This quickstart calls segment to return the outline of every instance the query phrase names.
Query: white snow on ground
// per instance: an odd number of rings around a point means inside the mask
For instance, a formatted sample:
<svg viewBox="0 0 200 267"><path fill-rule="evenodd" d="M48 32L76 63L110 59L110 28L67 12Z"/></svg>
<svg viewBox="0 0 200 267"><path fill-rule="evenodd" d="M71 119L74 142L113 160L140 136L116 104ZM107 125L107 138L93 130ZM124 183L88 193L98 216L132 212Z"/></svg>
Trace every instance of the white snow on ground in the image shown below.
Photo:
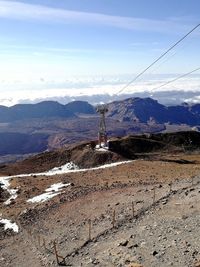
<svg viewBox="0 0 200 267"><path fill-rule="evenodd" d="M39 195L27 200L27 202L33 203L37 203L41 202L41 203L46 201L50 199L59 194L60 193L47 192L45 193L44 193L40 195Z"/></svg>
<svg viewBox="0 0 200 267"><path fill-rule="evenodd" d="M118 162L102 165L98 167L84 169L80 169L78 166L71 162L69 163L67 163L59 167L56 167L48 171L39 173L33 173L16 175L10 176L0 177L0 182L9 187L10 183L9 182L10 179L15 178L29 177L34 175L35 176L51 176L55 175L68 173L81 172L93 170L108 168L124 164L127 164L133 161L131 160L127 161L124 161ZM73 168L70 167L74 166L73 167Z"/></svg>
<svg viewBox="0 0 200 267"><path fill-rule="evenodd" d="M2 185L3 183L2 188L8 191L10 195L11 195L9 199L4 202L5 205L9 205L11 202L13 200L17 198L17 193L18 189L9 189L10 185L10 181L12 178L25 177L29 177L34 175L37 176L42 176L40 175L49 176L53 176L53 175L66 173L72 170L77 170L78 168L79 167L72 162L70 162L60 167L56 167L46 172L37 173L25 174L16 175L10 176L0 177L0 182Z"/></svg>
<svg viewBox="0 0 200 267"><path fill-rule="evenodd" d="M46 172L40 173L36 173L17 175L12 176L0 177L0 183L3 183L2 188L7 190L11 195L11 196L8 200L3 203L7 204L10 204L11 200L16 198L17 196L17 189L9 189L10 185L10 179L14 178L23 177L29 177L34 175L39 176L43 175L48 176L52 176L57 174L61 174L78 172L82 172L107 168L114 167L123 164L127 164L133 161L124 161L122 162L117 162L109 164L107 164L97 167L86 169L78 169L78 168L75 164L71 162L59 167L53 168L53 169ZM52 185L44 191L46 191L46 192L40 195L34 197L28 200L27 201L27 202L34 203L38 203L46 201L61 193L62 193L62 188L70 185L70 183L66 184L61 183L57 183ZM0 223L4 224L4 230L11 229L15 232L19 232L19 228L16 223L12 223L10 220L6 219L1 219L0 217ZM1 218L1 213L0 216Z"/></svg>
<svg viewBox="0 0 200 267"><path fill-rule="evenodd" d="M67 164L60 166L62 167L56 167L42 174L47 176L49 175L62 174L64 172L69 172L71 170L77 170L80 168L72 162L68 162L70 163L65 163Z"/></svg>
<svg viewBox="0 0 200 267"><path fill-rule="evenodd" d="M34 197L28 200L27 201L27 202L36 203L40 202L44 202L48 200L61 193L62 191L61 189L64 187L66 187L70 185L70 183L66 184L60 183L56 183L58 184L54 184L50 186L50 187L45 190L47 192L40 195Z"/></svg>
<svg viewBox="0 0 200 267"><path fill-rule="evenodd" d="M4 230L11 229L15 232L17 232L18 234L19 229L18 225L16 223L12 223L10 220L6 219L0 219L0 223L4 224Z"/></svg>
<svg viewBox="0 0 200 267"><path fill-rule="evenodd" d="M57 192L62 188L70 185L70 183L66 184L64 184L61 182L59 183L57 183L50 186L51 187L45 190L45 191L49 192L53 191Z"/></svg>
<svg viewBox="0 0 200 267"><path fill-rule="evenodd" d="M13 199L14 200L16 197L17 199L17 193L18 189L9 189L10 185L10 181L8 180L11 180L7 177L0 177L0 183L2 184L2 188L8 191L9 194L11 195L9 199L4 202L5 205L9 205Z"/></svg>
<svg viewBox="0 0 200 267"><path fill-rule="evenodd" d="M97 167L85 169L79 169L79 167L72 162L69 162L59 167L56 167L46 172L37 173L33 173L17 175L10 176L0 177L0 183L4 184L3 185L2 188L7 190L11 195L11 197L5 202L3 203L8 204L10 204L11 199L15 199L17 196L17 189L9 189L10 183L10 179L15 178L19 178L35 176L51 176L59 174L71 173L78 172L82 172L95 170L113 167L123 164L126 164L131 162L133 161L121 161L123 162L118 162L107 164Z"/></svg>
<svg viewBox="0 0 200 267"><path fill-rule="evenodd" d="M18 195L17 194L18 189L7 189L7 190L10 194L11 195L9 199L4 202L5 205L7 205L11 204L12 200L16 199Z"/></svg>
<svg viewBox="0 0 200 267"><path fill-rule="evenodd" d="M125 161L112 163L103 165L101 166L88 169L81 169L78 171L83 171L94 170L103 169L113 167L124 164L127 164L133 161L131 160L127 161Z"/></svg>
<svg viewBox="0 0 200 267"><path fill-rule="evenodd" d="M128 160L130 161L124 161L111 163L102 165L98 167L89 168L81 169L67 170L66 172L65 167L65 165L64 165L58 168L60 168L59 174L71 173L81 172L97 170L102 169L109 168L124 164L127 164L134 161L132 160ZM49 171L44 175L48 176ZM57 174L59 173L53 173L55 174L50 174L53 175ZM39 174L35 174L33 175L37 175ZM26 176L25 174L24 176Z"/></svg>
<svg viewBox="0 0 200 267"><path fill-rule="evenodd" d="M23 174L8 176L0 177L0 183L3 183L8 188L10 184L9 181L10 179L15 178L29 177L34 175L35 176L51 176L59 174L67 173L75 170L79 170L79 167L72 162L69 162L59 167L56 167L48 171L39 173L35 173Z"/></svg>

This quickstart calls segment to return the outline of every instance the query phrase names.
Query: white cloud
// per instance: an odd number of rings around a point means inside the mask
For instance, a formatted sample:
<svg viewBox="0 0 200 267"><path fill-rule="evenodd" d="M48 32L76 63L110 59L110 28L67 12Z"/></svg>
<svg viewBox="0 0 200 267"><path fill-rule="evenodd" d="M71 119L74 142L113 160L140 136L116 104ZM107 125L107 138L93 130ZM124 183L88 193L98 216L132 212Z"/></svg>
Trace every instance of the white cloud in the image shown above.
<svg viewBox="0 0 200 267"><path fill-rule="evenodd" d="M141 18L124 17L120 16L115 16L97 13L92 13L76 11L73 11L65 9L54 8L41 5L36 5L24 3L16 1L8 1L0 0L0 17L5 18L21 20L33 20L46 22L71 23L84 23L90 25L104 25L132 30L163 32L180 32L189 28L183 25L183 21L175 21L170 19L162 20L157 20Z"/></svg>
<svg viewBox="0 0 200 267"><path fill-rule="evenodd" d="M64 103L77 99L86 100L94 104L103 101L111 101L117 98L115 94L120 91L127 82L131 79L130 75L125 76L93 77L68 78L68 80L52 81L51 82L42 78L36 82L32 81L31 86L31 89L29 83L23 83L15 84L15 90L13 90L13 84L8 84L4 82L0 82L0 101L1 105L10 106L19 103L34 103L46 100L55 100ZM172 75L151 75L146 77L145 81L139 81L131 85L119 95L121 98L131 96L149 96L156 97L156 95L162 97L163 101L167 98L167 102L170 102L170 98L176 91L176 99L180 98L180 102L186 101L186 98L190 103L194 98L195 102L199 100L198 95L200 95L200 75L195 74L191 77L186 77L159 89L156 88L167 81L171 80L175 77Z"/></svg>

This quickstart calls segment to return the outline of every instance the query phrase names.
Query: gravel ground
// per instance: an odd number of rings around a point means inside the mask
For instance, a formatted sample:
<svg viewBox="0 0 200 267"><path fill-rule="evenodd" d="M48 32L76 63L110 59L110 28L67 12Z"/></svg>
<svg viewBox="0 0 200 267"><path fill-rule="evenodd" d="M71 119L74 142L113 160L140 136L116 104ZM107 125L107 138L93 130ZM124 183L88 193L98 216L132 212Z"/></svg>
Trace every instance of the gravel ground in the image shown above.
<svg viewBox="0 0 200 267"><path fill-rule="evenodd" d="M138 267L137 263L145 267L164 267L168 266L185 267L199 267L198 262L200 258L200 244L199 240L200 232L200 192L199 177L200 167L199 163L186 165L167 162L134 161L130 164L109 169L51 177L34 177L15 179L11 182L11 187L19 187L19 195L15 202L8 206L1 204L2 217L14 220L21 228L18 234L9 233L1 235L0 246L0 266L17 267L24 267L57 266L53 245L55 240L58 253L65 258L66 264L77 267L82 266L129 266ZM48 202L40 204L26 204L27 199L39 194L46 188L57 182L70 182L75 184ZM88 242L89 233L89 218L91 222L91 241ZM114 209L115 211L115 224L113 229L112 224ZM169 183L173 182L171 192ZM192 183L191 178L196 175ZM0 233L4 229L0 226ZM134 204L134 217L132 204ZM156 201L153 206L154 196Z"/></svg>
<svg viewBox="0 0 200 267"><path fill-rule="evenodd" d="M198 266L197 263L200 258L200 244L199 240L200 230L200 215L199 210L200 206L199 202L200 198L200 186L197 184L168 194L165 198L158 201L155 207L151 205L144 213L138 210L138 218L131 220L123 221L114 229L109 232L107 232L77 251L76 255L72 254L73 255L66 260L72 263L72 266L131 266L131 263L139 263L147 267L164 267L168 266L185 267Z"/></svg>

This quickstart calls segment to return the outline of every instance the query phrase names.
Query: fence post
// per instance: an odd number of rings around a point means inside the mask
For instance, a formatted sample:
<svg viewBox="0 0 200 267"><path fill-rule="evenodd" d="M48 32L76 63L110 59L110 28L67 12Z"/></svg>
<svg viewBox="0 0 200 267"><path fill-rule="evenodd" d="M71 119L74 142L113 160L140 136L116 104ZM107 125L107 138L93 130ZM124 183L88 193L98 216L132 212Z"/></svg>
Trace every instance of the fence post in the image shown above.
<svg viewBox="0 0 200 267"><path fill-rule="evenodd" d="M172 183L173 182L169 183L170 191L171 194L172 190Z"/></svg>
<svg viewBox="0 0 200 267"><path fill-rule="evenodd" d="M132 217L134 218L135 213L134 202L132 200Z"/></svg>
<svg viewBox="0 0 200 267"><path fill-rule="evenodd" d="M57 264L59 265L58 253L57 252L56 241L54 241L54 251L56 256Z"/></svg>
<svg viewBox="0 0 200 267"><path fill-rule="evenodd" d="M47 249L46 244L45 238L43 238L43 246L45 249L46 250Z"/></svg>
<svg viewBox="0 0 200 267"><path fill-rule="evenodd" d="M153 206L155 202L155 196L156 198L155 191L155 186L153 189Z"/></svg>
<svg viewBox="0 0 200 267"><path fill-rule="evenodd" d="M116 213L114 208L113 212L112 221L112 226L114 229L115 226L116 217L115 219L116 216Z"/></svg>
<svg viewBox="0 0 200 267"><path fill-rule="evenodd" d="M88 240L91 241L91 219L89 219L88 222L88 232L89 230L88 235Z"/></svg>

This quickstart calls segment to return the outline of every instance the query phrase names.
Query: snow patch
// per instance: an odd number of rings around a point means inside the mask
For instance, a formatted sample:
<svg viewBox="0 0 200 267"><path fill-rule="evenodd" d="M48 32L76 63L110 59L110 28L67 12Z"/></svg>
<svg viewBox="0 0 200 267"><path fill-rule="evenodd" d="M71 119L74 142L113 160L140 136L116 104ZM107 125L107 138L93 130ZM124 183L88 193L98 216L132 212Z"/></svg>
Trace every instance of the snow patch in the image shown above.
<svg viewBox="0 0 200 267"><path fill-rule="evenodd" d="M11 177L0 177L0 183L2 184L2 188L5 190L7 190L10 195L11 195L9 199L4 202L5 205L9 205L11 202L13 200L17 198L17 193L18 189L9 189L10 185L10 181Z"/></svg>
<svg viewBox="0 0 200 267"><path fill-rule="evenodd" d="M61 183L57 183L50 186L51 187L45 190L45 191L49 192L53 191L57 192L62 188L70 185L70 183L66 184L64 184L60 182Z"/></svg>
<svg viewBox="0 0 200 267"><path fill-rule="evenodd" d="M37 203L41 202L41 203L46 201L50 199L59 194L60 193L45 192L47 193L44 193L40 195L34 197L26 201L29 202L33 203Z"/></svg>
<svg viewBox="0 0 200 267"><path fill-rule="evenodd" d="M0 182L5 185L1 186L6 189L6 191L10 184L9 181L10 179L15 178L30 177L34 175L35 176L51 176L59 174L71 173L78 172L82 172L96 170L101 169L108 168L124 164L127 164L134 161L132 160L128 160L130 161L124 161L111 163L99 166L100 167L97 167L81 169L76 165L73 162L67 163L59 167L56 167L46 172L36 173L23 174L10 176L0 177ZM5 186L7 187L4 187Z"/></svg>
<svg viewBox="0 0 200 267"><path fill-rule="evenodd" d="M66 163L66 164L59 167L56 167L42 174L43 175L48 175L46 176L50 175L61 174L65 172L67 172L71 170L77 170L80 168L72 162L68 162L70 163Z"/></svg>
<svg viewBox="0 0 200 267"><path fill-rule="evenodd" d="M3 224L4 224L4 228L5 232L7 229L11 229L15 232L18 233L19 232L19 228L17 224L16 223L12 223L10 220L6 219L0 219L0 223Z"/></svg>
<svg viewBox="0 0 200 267"><path fill-rule="evenodd" d="M83 169L79 169L79 167L72 162L69 162L59 167L56 167L46 172L36 173L23 174L10 176L0 177L0 183L4 184L3 185L2 188L7 190L11 195L11 197L5 202L4 203L8 205L9 203L10 205L11 200L16 198L17 196L17 189L9 189L10 183L10 179L15 178L19 178L35 176L51 176L61 174L90 171L101 169L114 167L119 165L126 164L127 164L133 161L132 160L126 161L112 163L103 165L98 167ZM42 203L43 202L59 193L53 193L48 191L45 193L41 195L47 194L45 196L41 197L43 199ZM41 200L36 201L36 200L33 202L40 202Z"/></svg>
<svg viewBox="0 0 200 267"><path fill-rule="evenodd" d="M28 202L35 203L44 202L48 200L61 193L62 191L61 189L64 187L66 187L70 185L70 183L66 184L61 183L57 183L52 185L44 191L46 191L46 192L40 195L34 197L26 201Z"/></svg>
<svg viewBox="0 0 200 267"><path fill-rule="evenodd" d="M12 200L16 199L18 195L17 196L18 189L7 189L7 190L10 194L11 195L9 199L4 202L5 205L10 205L12 201Z"/></svg>
<svg viewBox="0 0 200 267"><path fill-rule="evenodd" d="M10 181L12 178L29 177L34 175L37 176L42 176L40 175L48 176L52 176L54 175L66 173L72 170L77 170L79 169L77 165L76 166L73 162L69 162L59 167L56 167L50 170L45 172L37 173L23 174L10 176L0 177L0 183L2 184L2 188L8 191L10 195L11 195L9 199L4 202L5 205L9 205L11 202L13 200L17 198L17 193L18 189L9 189L10 185Z"/></svg>
<svg viewBox="0 0 200 267"><path fill-rule="evenodd" d="M84 169L78 171L80 171L95 170L109 168L117 166L124 164L127 164L132 162L132 160L128 160L130 161L125 161L112 163L103 165L101 166L88 169Z"/></svg>
<svg viewBox="0 0 200 267"><path fill-rule="evenodd" d="M74 169L70 170L65 168L66 165L61 165L63 166L59 167L60 171L59 169L59 174L71 173L82 172L96 170L102 169L109 168L117 166L124 164L127 164L133 162L133 160L128 160L130 161L124 161L111 163L102 165L97 167L81 169ZM58 174L57 172L53 174L52 172L53 168L51 171L47 172L45 175L53 175ZM34 175L38 175L40 174L36 174ZM51 174L46 174L49 173ZM27 175L30 176L32 175Z"/></svg>

